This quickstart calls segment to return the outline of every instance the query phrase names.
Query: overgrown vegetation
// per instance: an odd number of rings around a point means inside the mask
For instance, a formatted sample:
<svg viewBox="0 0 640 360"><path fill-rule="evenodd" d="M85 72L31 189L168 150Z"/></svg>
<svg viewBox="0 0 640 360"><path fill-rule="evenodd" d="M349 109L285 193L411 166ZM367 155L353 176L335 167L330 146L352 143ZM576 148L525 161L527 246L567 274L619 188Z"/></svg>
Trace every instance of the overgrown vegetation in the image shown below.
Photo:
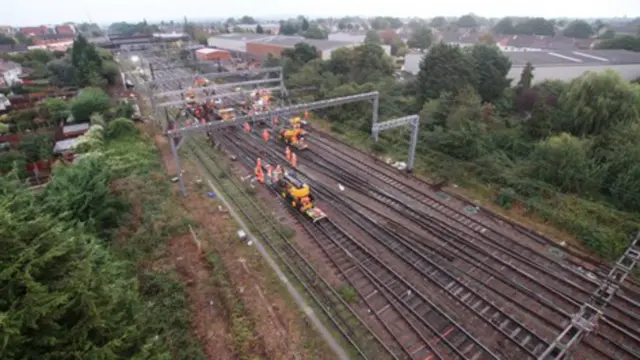
<svg viewBox="0 0 640 360"><path fill-rule="evenodd" d="M0 356L4 359L40 358L179 359L203 359L199 346L191 337L189 316L186 310L184 292L175 274L169 269L155 269L148 265L161 256L166 238L186 231L186 221L170 202L169 188L151 141L117 120L106 126L130 130L106 131L107 137L98 129L87 135L96 139L96 146L86 151L74 165L58 165L51 183L41 193L33 193L15 179L15 174L0 177L0 219L0 241L2 245L0 283L4 295L0 301L1 337Z"/></svg>
<svg viewBox="0 0 640 360"><path fill-rule="evenodd" d="M253 322L245 310L244 303L235 290L230 280L226 269L219 256L214 253L207 253L207 259L212 269L212 279L215 286L220 292L223 308L227 311L226 315L230 324L232 334L234 349L240 360L247 360L256 359L255 355L264 352L258 335L256 334Z"/></svg>
<svg viewBox="0 0 640 360"><path fill-rule="evenodd" d="M466 49L443 44L434 44L422 61L419 75L415 81L401 83L392 78L393 66L380 47L373 41L353 49L341 49L333 52L331 59L325 61L318 59L313 48L307 45L298 45L285 53L282 60L270 59L263 66L275 66L280 60L289 72L285 74L289 89L315 87L317 91L299 96L296 100L300 102L348 95L375 90L380 93L379 117L383 120L415 113L420 113L422 123L416 168L433 176L462 183L488 194L498 203L507 208L519 204L531 213L575 235L594 251L608 260L616 256L626 247L627 236L638 228L640 173L638 165L640 158L640 87L622 79L614 72L588 73L570 82L554 81L535 82L535 67L527 66L520 79L506 79L511 63L495 46L477 45ZM367 144L377 152L397 156L406 156L408 137L403 130L386 132L374 147L367 138L371 124L371 104L359 103L316 112L318 116L329 119L331 129L360 145Z"/></svg>

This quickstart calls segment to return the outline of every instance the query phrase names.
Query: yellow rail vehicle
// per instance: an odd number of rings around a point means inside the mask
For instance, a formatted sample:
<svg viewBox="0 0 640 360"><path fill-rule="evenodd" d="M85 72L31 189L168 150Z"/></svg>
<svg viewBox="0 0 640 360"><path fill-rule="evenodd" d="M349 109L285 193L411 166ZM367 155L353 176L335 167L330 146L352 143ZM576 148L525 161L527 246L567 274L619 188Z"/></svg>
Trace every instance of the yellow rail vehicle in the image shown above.
<svg viewBox="0 0 640 360"><path fill-rule="evenodd" d="M320 220L326 218L326 214L315 206L314 199L309 186L290 174L284 174L277 183L278 190L283 198L292 206L315 222Z"/></svg>
<svg viewBox="0 0 640 360"><path fill-rule="evenodd" d="M304 140L306 133L303 129L299 128L295 128L293 129L281 129L279 135L280 133L280 140L285 142L286 144L294 147L301 150L308 148Z"/></svg>

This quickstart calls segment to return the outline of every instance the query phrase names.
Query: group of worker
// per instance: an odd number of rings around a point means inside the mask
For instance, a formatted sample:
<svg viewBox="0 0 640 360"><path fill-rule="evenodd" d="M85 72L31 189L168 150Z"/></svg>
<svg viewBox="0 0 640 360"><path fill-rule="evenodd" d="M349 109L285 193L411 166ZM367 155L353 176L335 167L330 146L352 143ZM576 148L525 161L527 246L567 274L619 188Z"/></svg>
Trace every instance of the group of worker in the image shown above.
<svg viewBox="0 0 640 360"><path fill-rule="evenodd" d="M279 164L274 168L270 165L266 166L267 173L267 177L273 182L277 182L280 178L283 173L282 169ZM263 170L262 163L259 157L256 162L256 166L254 172L256 179L263 185L265 181L265 176Z"/></svg>

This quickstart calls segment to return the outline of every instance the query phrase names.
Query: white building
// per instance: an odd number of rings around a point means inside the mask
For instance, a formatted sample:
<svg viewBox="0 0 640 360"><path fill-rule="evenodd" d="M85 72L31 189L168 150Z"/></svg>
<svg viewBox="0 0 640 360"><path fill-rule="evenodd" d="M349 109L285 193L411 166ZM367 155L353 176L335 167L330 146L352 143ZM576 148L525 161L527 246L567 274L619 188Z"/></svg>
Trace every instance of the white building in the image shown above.
<svg viewBox="0 0 640 360"><path fill-rule="evenodd" d="M624 79L633 80L640 77L640 53L621 50L617 50L543 51L537 50L535 51L507 51L503 53L510 58L512 65L508 77L517 81L527 63L531 63L535 67L533 83L549 80L558 80L569 81L580 76L587 71L601 72L611 68L621 75ZM410 53L405 57L404 70L415 75L419 72L419 64L425 54L417 53Z"/></svg>
<svg viewBox="0 0 640 360"><path fill-rule="evenodd" d="M22 68L20 64L13 62L0 60L0 73L3 79L6 86L11 86L20 83L21 81L19 77L22 73Z"/></svg>

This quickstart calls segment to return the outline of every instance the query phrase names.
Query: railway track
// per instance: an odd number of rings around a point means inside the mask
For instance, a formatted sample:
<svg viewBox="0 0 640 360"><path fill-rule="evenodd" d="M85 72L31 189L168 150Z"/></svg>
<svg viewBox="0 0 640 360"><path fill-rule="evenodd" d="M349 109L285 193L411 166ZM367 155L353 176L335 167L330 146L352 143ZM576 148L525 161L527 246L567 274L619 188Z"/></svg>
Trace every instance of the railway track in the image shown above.
<svg viewBox="0 0 640 360"><path fill-rule="evenodd" d="M552 299L542 299L538 296L538 301L542 300L557 313L562 313L567 320L590 296L591 292L566 279L560 274L552 273L549 265L545 266L529 260L537 255L531 250L523 254L507 246L503 246L505 242L498 242L485 235L486 229L476 224L475 232L482 238L492 253L487 253L474 245L474 251L488 255L484 260L485 264L490 260L502 262L501 272L510 267L511 272L516 276L511 278L519 282L525 281L529 284L534 284L538 289L552 295ZM602 322L599 336L603 341L595 341L601 347L607 349L600 352L620 353L613 358L638 358L637 347L640 341L637 331L634 313L614 303L607 314L616 313L615 318L605 317ZM414 222L423 224L422 228L427 229L433 225L425 223L430 214L415 211L415 208L406 205L407 199L402 201L370 189L368 195L410 217ZM440 207L450 211L444 215L456 216L458 221L465 225L469 225L472 221L457 212L453 213L450 208ZM332 158L331 164L336 168L331 171L338 174L346 167L338 165ZM352 184L352 188L361 189L367 186L362 180L357 183ZM477 235L470 233L457 235L457 242L465 242L464 236ZM538 279L546 279L556 285L549 286ZM519 262L517 267L510 263L516 258ZM315 164L322 164L323 160L313 159ZM337 176L333 179L345 181L344 177ZM579 292L582 297L575 299L575 292ZM568 293L559 289L571 289ZM362 179L358 177L350 176L351 182L353 178ZM412 194L415 199L419 194ZM633 302L628 303L633 307ZM616 334L611 336L606 334Z"/></svg>
<svg viewBox="0 0 640 360"><path fill-rule="evenodd" d="M305 290L346 341L350 344L361 359L396 359L355 312L326 281L319 276L315 269L281 232L276 224L267 216L269 212L257 204L245 190L244 185L239 183L217 162L213 158L209 157L197 142L191 141L189 147L208 174L218 182L230 200L234 204L281 262L285 265L287 271L303 286Z"/></svg>
<svg viewBox="0 0 640 360"><path fill-rule="evenodd" d="M503 242L510 239L498 230L495 225L480 221L452 207L442 200L412 185L398 180L402 178L398 170L388 167L383 171L369 169L365 167L348 153L341 151L327 143L322 143L323 150L340 154L349 164L359 171L379 180L406 195L450 218L485 237L493 237L496 241ZM559 275L576 278L584 288L591 292L599 286L599 281L588 275L576 270L574 267L566 265L554 258L543 256L529 248L511 240L515 251L535 261L541 266L556 271ZM640 300L640 294L626 284L622 287L629 294L617 296L620 300L634 307L640 307ZM636 315L631 311L621 311L627 316L631 317L635 321L640 322L640 316Z"/></svg>
<svg viewBox="0 0 640 360"><path fill-rule="evenodd" d="M386 328L393 336L396 343L394 347L412 359L496 359L500 358L485 346L437 306L422 292L406 280L404 274L401 276L331 220L326 219L312 225L307 221L302 223L326 252L331 254L333 260L345 278L359 290L373 314L385 323L392 324ZM255 158L258 154L251 152L250 158ZM414 330L413 334L407 330ZM252 166L250 161L247 165Z"/></svg>
<svg viewBox="0 0 640 360"><path fill-rule="evenodd" d="M432 189L435 185L422 179L399 171L393 167L377 159L370 154L346 144L325 132L314 128L314 138L342 155L357 161L362 161L363 158L372 160L378 171L382 171L391 174L404 185L415 189L418 184ZM481 207L476 207L480 214L493 220L494 224L504 228L506 226L512 228L519 234L540 244L550 246L557 246L557 243L532 229L526 227L503 216ZM585 255L573 250L570 245L562 249L575 259L566 259L566 261L576 267L584 267L605 276L609 273L611 267L590 256ZM624 287L630 289L632 294L636 295L640 294L640 285L637 280L630 279L626 283ZM469 200L457 194L437 189L448 196L466 204L470 204ZM339 146L350 148L348 152L341 149ZM353 156L354 153L360 156ZM341 145L336 147L335 144ZM441 204L445 206L448 204Z"/></svg>
<svg viewBox="0 0 640 360"><path fill-rule="evenodd" d="M458 234L456 238L452 239L450 229L440 226L437 236L442 239L448 236L447 245L453 245L456 252L465 251L467 257L474 259L475 263L468 271L473 271L486 273L489 280L498 278L513 290L527 295L528 305L540 309L540 303L551 309L544 314L557 318L560 314L565 320L561 322L553 322L553 335L564 326L572 314L570 311L579 307L579 303L571 300L562 294L539 282L536 278L543 275L532 276L526 272L521 271L510 263L511 259L501 259L481 248L467 241ZM621 355L614 355L613 359L634 358L635 354L632 348L622 346L610 337L603 335L603 339L595 348L593 344L587 344L605 358L611 358L609 354L616 354L622 349ZM556 303L560 301L569 302L573 307L567 310L559 309ZM413 220L419 223L424 221L422 214L414 214ZM353 176L342 176L335 179L344 183L348 183L345 178L353 180ZM509 270L511 277L505 282L505 270ZM433 233L433 224L422 224ZM489 272L485 263L493 263L501 266L491 265ZM364 184L360 183L353 186L362 188ZM527 283L526 287L519 284L523 282ZM547 318L541 322L549 323ZM380 193L373 196L380 198ZM481 259L478 254L485 255ZM531 317L531 309L528 313ZM499 290L493 287L494 291ZM396 203L396 207L400 204ZM522 300L522 296L518 297Z"/></svg>

